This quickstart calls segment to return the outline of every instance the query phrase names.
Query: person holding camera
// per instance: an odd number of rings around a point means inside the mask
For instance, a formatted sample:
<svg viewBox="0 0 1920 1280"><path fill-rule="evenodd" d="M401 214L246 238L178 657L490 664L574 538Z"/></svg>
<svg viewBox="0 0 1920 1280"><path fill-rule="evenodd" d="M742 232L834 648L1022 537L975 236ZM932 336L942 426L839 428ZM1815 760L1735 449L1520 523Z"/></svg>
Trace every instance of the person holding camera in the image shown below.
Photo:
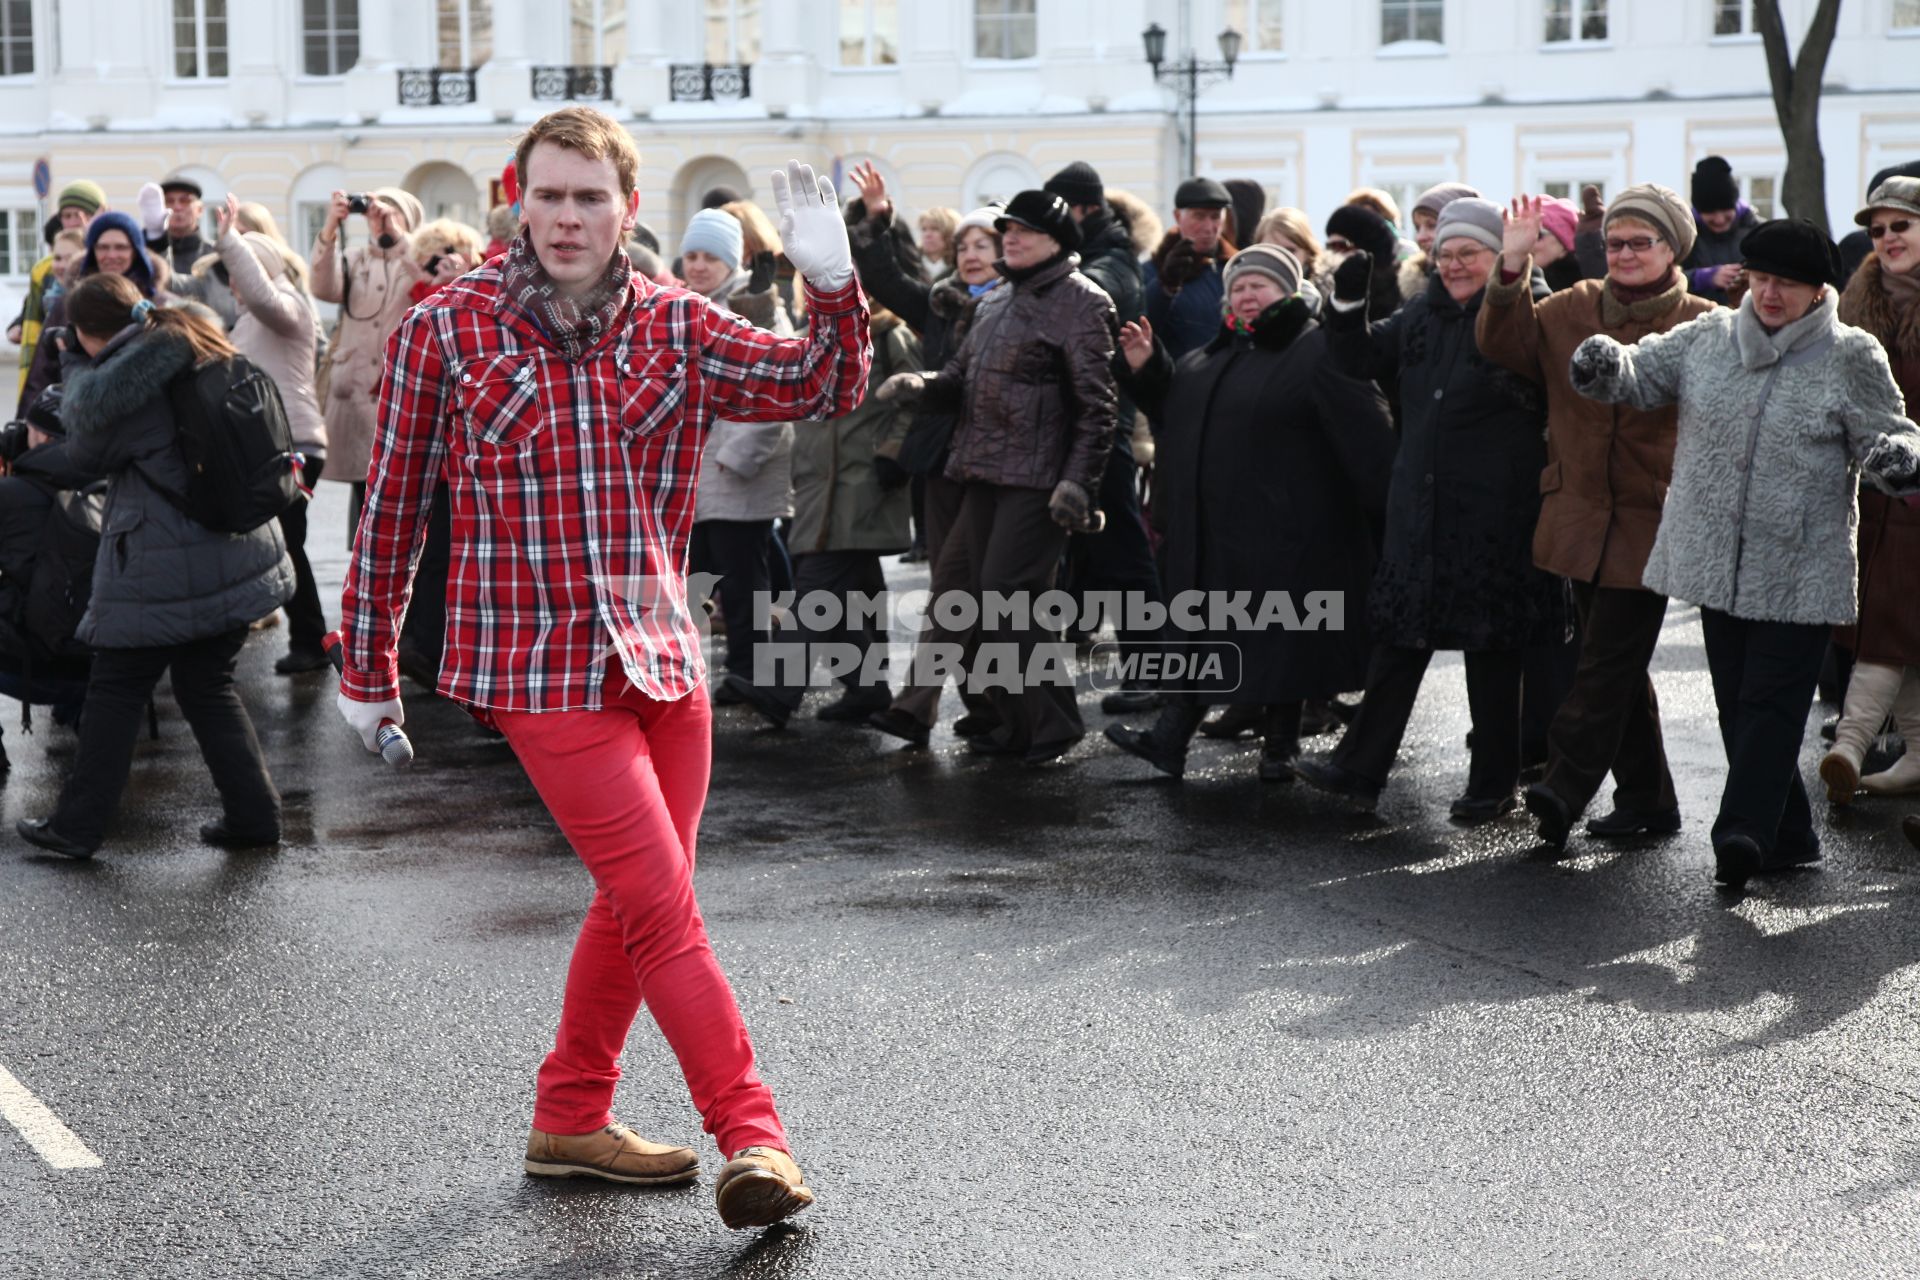
<svg viewBox="0 0 1920 1280"><path fill-rule="evenodd" d="M425 221L419 199L404 190L388 187L357 195L333 191L326 219L310 254L313 297L341 305L338 326L316 385L330 445L330 479L352 485L348 524L350 545L357 529L375 426L375 404L387 340L413 303L412 288L424 275L411 258L411 233ZM370 242L348 253L340 241L342 224L352 214L365 216Z"/></svg>

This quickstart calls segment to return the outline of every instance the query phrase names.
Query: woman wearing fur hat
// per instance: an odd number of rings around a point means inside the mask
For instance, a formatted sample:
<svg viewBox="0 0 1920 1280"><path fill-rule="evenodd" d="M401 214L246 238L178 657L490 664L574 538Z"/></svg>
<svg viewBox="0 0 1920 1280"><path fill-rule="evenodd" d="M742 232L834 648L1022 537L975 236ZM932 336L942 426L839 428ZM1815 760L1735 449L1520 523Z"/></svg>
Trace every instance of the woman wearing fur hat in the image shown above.
<svg viewBox="0 0 1920 1280"><path fill-rule="evenodd" d="M241 232L238 199L230 193L217 215L217 257L235 300L238 315L230 339L242 354L271 377L278 387L296 449L303 458L301 484L309 493L320 478L327 460L327 431L314 389L317 314L306 286L308 265L283 243L260 232ZM296 576L296 592L287 605L289 651L274 664L282 675L322 669L329 663L321 643L328 627L315 578L304 547L307 521L306 502L298 502L278 518Z"/></svg>
<svg viewBox="0 0 1920 1280"><path fill-rule="evenodd" d="M424 275L411 259L410 236L425 220L418 198L396 187L375 189L365 213L370 242L346 254L340 244L340 229L350 212L347 192L332 192L328 213L310 253L313 297L340 305L338 325L320 379L323 386L321 409L327 428L331 454L327 479L351 485L348 534L350 545L357 525L375 429L374 412L387 340L412 305L412 288Z"/></svg>
<svg viewBox="0 0 1920 1280"><path fill-rule="evenodd" d="M1905 794L1920 791L1920 640L1920 507L1863 486L1859 496L1859 620L1837 637L1855 657L1833 750L1821 761L1820 772L1832 804L1849 804L1857 788L1876 794ZM1910 414L1920 401L1920 178L1895 176L1878 185L1855 220L1870 236L1874 250L1852 276L1839 302L1838 318L1875 336L1886 353ZM1891 711L1908 749L1890 769L1862 777L1860 772L1868 747Z"/></svg>
<svg viewBox="0 0 1920 1280"><path fill-rule="evenodd" d="M1486 201L1464 196L1448 204L1434 234L1436 268L1424 293L1382 321L1368 317L1371 255L1357 250L1335 272L1335 298L1327 319L1332 359L1351 377L1398 380L1402 403L1401 444L1393 465L1382 555L1368 595L1373 647L1361 709L1330 758L1300 761L1296 773L1312 784L1372 808L1388 778L1431 656L1438 650L1463 650L1474 733L1467 789L1450 806L1455 820L1477 823L1513 810L1520 766L1522 652L1528 647L1566 636L1565 582L1536 568L1530 551L1540 504L1538 479L1546 460L1543 438L1544 399L1536 385L1484 360L1474 342L1474 324L1504 237L1499 208Z"/></svg>
<svg viewBox="0 0 1920 1280"><path fill-rule="evenodd" d="M1856 487L1862 473L1898 492L1920 484L1920 448L1884 351L1872 335L1837 321L1838 252L1823 232L1806 220L1764 222L1743 241L1741 266L1750 286L1738 309L1720 309L1628 347L1601 333L1578 346L1570 366L1573 385L1583 396L1649 411L1677 403L1678 427L1672 481L1642 581L1652 591L1698 604L1729 770L1712 836L1718 881L1736 889L1754 875L1818 861L1819 845L1798 763L1806 716L1833 627L1856 621Z"/></svg>
<svg viewBox="0 0 1920 1280"><path fill-rule="evenodd" d="M1677 831L1681 819L1664 749L1656 697L1648 669L1662 629L1667 599L1642 585L1643 572L1660 520L1662 499L1671 478L1676 422L1674 409L1602 404L1576 394L1567 371L1574 351L1591 335L1604 332L1628 345L1696 318L1714 305L1690 292L1676 265L1692 246L1693 224L1686 202L1667 188L1648 183L1623 191L1605 215L1609 275L1537 300L1528 286L1533 251L1545 236L1545 201L1522 197L1509 211L1499 277L1490 283L1477 323L1478 345L1487 359L1545 387L1548 416L1548 461L1539 485L1544 497L1532 548L1536 566L1570 579L1582 623L1578 667L1548 731L1548 772L1524 794L1544 842L1558 848L1611 771L1617 784L1612 812L1587 824L1590 836L1614 837Z"/></svg>
<svg viewBox="0 0 1920 1280"><path fill-rule="evenodd" d="M1395 442L1385 400L1371 383L1340 374L1327 357L1326 337L1301 293L1302 266L1292 254L1274 245L1255 243L1228 260L1223 328L1214 341L1176 363L1144 323L1122 330L1122 348L1135 375L1131 390L1163 421L1158 440L1159 491L1168 529L1164 550L1168 592L1250 593L1256 603L1283 591L1300 607L1316 592L1336 592L1351 602L1363 597L1373 570L1374 529L1384 512ZM1111 723L1108 740L1176 778L1184 773L1188 746L1207 706L1223 704L1255 710L1264 742L1259 772L1266 781L1291 782L1299 749L1302 705L1364 684L1367 646L1364 620L1349 607L1343 627L1175 632L1195 653L1238 652L1237 671L1225 672L1219 690L1166 695L1158 721L1145 730Z"/></svg>

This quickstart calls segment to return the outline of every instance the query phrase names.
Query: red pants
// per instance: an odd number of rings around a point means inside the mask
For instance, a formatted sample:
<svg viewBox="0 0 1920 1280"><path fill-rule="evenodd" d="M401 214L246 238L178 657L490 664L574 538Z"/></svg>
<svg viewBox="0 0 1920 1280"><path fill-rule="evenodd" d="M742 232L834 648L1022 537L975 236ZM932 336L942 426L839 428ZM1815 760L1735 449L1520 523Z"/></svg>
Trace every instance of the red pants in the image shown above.
<svg viewBox="0 0 1920 1280"><path fill-rule="evenodd" d="M725 1155L753 1145L788 1147L770 1092L757 1075L751 1044L731 989L715 958L693 893L694 846L711 770L711 711L698 692L675 702L657 702L636 690L616 668L601 712L493 713L545 804L592 876L597 889L572 956L556 1044L539 1071L534 1127L560 1135L590 1132L609 1124L619 1057L643 998L681 1065L694 1103Z"/></svg>

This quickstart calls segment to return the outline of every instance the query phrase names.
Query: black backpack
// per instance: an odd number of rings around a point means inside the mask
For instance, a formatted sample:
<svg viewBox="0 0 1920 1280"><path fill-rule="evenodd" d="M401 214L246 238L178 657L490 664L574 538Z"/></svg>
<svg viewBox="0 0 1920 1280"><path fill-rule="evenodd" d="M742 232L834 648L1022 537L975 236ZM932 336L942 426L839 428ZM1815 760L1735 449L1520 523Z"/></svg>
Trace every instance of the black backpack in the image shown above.
<svg viewBox="0 0 1920 1280"><path fill-rule="evenodd" d="M243 356L238 356L202 365L181 375L171 386L171 399L178 442L189 477L184 496L155 485L175 507L211 531L246 533L280 516L303 496L299 481L300 465L280 394L272 378Z"/></svg>

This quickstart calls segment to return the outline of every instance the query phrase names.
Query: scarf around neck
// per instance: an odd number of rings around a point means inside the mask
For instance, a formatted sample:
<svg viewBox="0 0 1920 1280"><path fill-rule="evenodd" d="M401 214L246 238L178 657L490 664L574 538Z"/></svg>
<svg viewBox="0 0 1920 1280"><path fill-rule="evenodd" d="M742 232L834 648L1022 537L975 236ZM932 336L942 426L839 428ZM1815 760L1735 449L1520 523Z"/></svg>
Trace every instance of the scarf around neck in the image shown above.
<svg viewBox="0 0 1920 1280"><path fill-rule="evenodd" d="M615 252L602 276L580 298L569 297L553 282L539 262L527 232L523 231L509 245L501 281L508 298L527 312L559 348L566 362L576 362L612 329L628 293L632 265L624 252Z"/></svg>

